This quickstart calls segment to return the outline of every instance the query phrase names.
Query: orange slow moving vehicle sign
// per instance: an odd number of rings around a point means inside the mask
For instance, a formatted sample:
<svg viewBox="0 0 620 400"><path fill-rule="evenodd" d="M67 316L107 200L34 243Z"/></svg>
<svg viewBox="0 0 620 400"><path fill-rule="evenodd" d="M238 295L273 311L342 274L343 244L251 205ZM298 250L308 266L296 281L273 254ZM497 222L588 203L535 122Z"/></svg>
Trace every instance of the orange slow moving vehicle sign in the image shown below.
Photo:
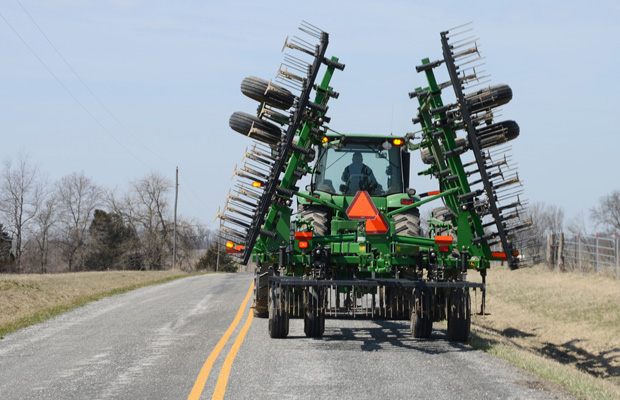
<svg viewBox="0 0 620 400"><path fill-rule="evenodd" d="M378 210L372 201L371 197L367 191L358 191L356 195L346 211L348 218L354 220L366 220L366 234L383 234L387 232L389 228L388 223Z"/></svg>

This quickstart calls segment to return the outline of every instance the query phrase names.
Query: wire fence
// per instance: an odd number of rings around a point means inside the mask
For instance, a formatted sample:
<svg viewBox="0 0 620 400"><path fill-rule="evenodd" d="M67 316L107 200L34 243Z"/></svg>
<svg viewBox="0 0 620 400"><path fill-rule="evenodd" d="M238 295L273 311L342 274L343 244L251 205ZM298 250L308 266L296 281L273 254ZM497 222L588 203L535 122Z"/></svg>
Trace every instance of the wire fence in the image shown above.
<svg viewBox="0 0 620 400"><path fill-rule="evenodd" d="M620 239L618 233L612 234L600 234L588 235L584 234L566 235L561 233L557 234L548 234L546 241L546 259L548 266L557 267L561 270L568 270L577 271L580 273L594 273L598 275L613 276L617 279L620 279Z"/></svg>

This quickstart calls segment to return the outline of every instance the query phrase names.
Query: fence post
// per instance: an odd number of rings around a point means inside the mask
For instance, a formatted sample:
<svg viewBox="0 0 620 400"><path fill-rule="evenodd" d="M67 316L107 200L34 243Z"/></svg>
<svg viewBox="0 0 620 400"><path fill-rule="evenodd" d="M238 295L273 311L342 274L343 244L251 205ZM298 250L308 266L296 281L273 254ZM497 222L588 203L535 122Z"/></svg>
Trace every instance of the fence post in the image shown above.
<svg viewBox="0 0 620 400"><path fill-rule="evenodd" d="M578 256L579 270L579 274L582 274L582 270L581 259L582 255L581 254L581 245L580 232L578 235Z"/></svg>
<svg viewBox="0 0 620 400"><path fill-rule="evenodd" d="M555 264L554 262L553 251L553 235L550 233L548 233L547 238L547 252L546 256L547 260L547 264L549 268L553 268Z"/></svg>
<svg viewBox="0 0 620 400"><path fill-rule="evenodd" d="M595 257L597 275L599 275L599 235L597 232L596 237L596 259Z"/></svg>
<svg viewBox="0 0 620 400"><path fill-rule="evenodd" d="M618 240L618 232L616 232L616 279L618 279L618 275L620 275L620 268L618 268L618 260L620 257L618 257L618 252L620 249L620 240Z"/></svg>
<svg viewBox="0 0 620 400"><path fill-rule="evenodd" d="M558 245L557 250L556 264L559 271L564 272L565 268L564 261L564 233L560 231L559 236L559 241Z"/></svg>

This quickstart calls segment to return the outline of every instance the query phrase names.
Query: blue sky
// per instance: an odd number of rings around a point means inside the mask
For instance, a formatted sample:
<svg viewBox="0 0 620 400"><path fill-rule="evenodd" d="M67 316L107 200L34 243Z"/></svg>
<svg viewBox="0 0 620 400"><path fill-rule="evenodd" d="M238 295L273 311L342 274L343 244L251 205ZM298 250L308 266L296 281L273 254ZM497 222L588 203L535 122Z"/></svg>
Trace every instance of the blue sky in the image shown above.
<svg viewBox="0 0 620 400"><path fill-rule="evenodd" d="M187 218L194 218L214 227L213 218L232 184L231 173L251 141L228 129L228 117L235 111L253 112L257 104L240 93L239 84L244 77L253 75L272 80L282 60L281 48L286 36L295 34L302 19L330 33L329 55L338 56L347 68L333 77L332 85L342 96L330 104L331 127L340 132L402 134L420 129L411 124L416 105L406 94L426 82L414 70L422 58L439 59L441 52L438 32L471 21L493 83L508 83L514 91L513 102L503 107L503 118L517 120L522 134L513 143L513 153L529 199L563 206L568 218L589 210L603 196L620 187L617 175L620 145L619 130L615 117L619 112L620 5L612 1L430 2L396 1L286 1L243 2L108 0L3 0L0 4L1 63L0 68L0 128L2 132L1 160L24 150L52 181L81 170L101 186L123 188L129 181L145 177L152 169L173 180L175 165L181 170L179 212ZM423 178L411 184L419 191L434 190L435 182ZM38 25L60 53L62 59L38 29ZM424 169L416 156L413 170ZM5 19L29 46L17 36Z"/></svg>

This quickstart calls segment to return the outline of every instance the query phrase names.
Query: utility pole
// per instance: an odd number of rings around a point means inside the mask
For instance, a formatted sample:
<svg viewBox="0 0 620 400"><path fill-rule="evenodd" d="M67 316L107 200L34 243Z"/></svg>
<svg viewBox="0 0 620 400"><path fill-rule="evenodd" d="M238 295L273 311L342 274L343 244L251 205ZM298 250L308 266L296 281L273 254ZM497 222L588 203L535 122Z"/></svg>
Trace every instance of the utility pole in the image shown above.
<svg viewBox="0 0 620 400"><path fill-rule="evenodd" d="M176 168L176 177L175 192L174 215L174 227L173 250L173 269L177 268L176 267L177 251L177 215L178 193L178 186L179 188L178 179L178 165Z"/></svg>

